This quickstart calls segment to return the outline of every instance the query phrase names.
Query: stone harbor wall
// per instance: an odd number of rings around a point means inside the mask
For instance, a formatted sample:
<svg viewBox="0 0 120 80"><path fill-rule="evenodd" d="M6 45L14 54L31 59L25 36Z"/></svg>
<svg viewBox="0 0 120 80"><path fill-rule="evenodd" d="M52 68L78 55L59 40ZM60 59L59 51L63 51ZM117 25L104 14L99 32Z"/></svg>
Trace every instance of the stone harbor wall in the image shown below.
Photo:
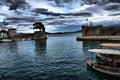
<svg viewBox="0 0 120 80"><path fill-rule="evenodd" d="M44 31L35 31L33 35L33 40L36 40L47 39L46 35Z"/></svg>
<svg viewBox="0 0 120 80"><path fill-rule="evenodd" d="M12 37L13 42L15 39L15 41L20 40L32 40L34 34L33 33L29 33L23 34L25 33L22 33L18 34Z"/></svg>
<svg viewBox="0 0 120 80"><path fill-rule="evenodd" d="M45 32L41 31L36 31L33 33L25 33L27 34L21 33L16 35L11 38L14 42L15 39L15 41L20 40L43 40L47 39Z"/></svg>
<svg viewBox="0 0 120 80"><path fill-rule="evenodd" d="M116 36L120 35L120 27L116 27L112 26L104 27L101 25L97 26L82 26L82 36L111 36L118 35Z"/></svg>

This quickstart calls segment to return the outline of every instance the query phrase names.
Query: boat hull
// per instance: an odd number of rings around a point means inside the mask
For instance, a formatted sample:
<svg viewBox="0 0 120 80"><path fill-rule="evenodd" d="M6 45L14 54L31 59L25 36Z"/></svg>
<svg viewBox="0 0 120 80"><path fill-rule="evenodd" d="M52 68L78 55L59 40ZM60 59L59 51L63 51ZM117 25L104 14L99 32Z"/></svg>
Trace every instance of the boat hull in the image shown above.
<svg viewBox="0 0 120 80"><path fill-rule="evenodd" d="M87 60L87 62L88 66L89 66L95 70L104 74L105 74L116 77L120 77L120 70L119 72L115 72L109 71L112 69L108 70L104 70L95 66L95 64L93 64L97 61ZM112 68L114 67L110 67L108 66L108 68ZM107 67L107 66L103 66L106 67ZM116 69L118 69L117 67ZM120 69L120 68L119 67L119 69Z"/></svg>

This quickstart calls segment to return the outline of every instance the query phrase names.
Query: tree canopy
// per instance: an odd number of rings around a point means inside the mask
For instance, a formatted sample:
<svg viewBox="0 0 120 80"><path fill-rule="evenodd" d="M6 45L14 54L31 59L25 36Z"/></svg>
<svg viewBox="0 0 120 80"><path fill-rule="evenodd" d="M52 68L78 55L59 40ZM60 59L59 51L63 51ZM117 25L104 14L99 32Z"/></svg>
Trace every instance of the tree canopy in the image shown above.
<svg viewBox="0 0 120 80"><path fill-rule="evenodd" d="M36 22L32 25L35 26L33 29L39 29L41 32L41 28L44 32L45 30L45 28L43 24L41 23L43 22Z"/></svg>

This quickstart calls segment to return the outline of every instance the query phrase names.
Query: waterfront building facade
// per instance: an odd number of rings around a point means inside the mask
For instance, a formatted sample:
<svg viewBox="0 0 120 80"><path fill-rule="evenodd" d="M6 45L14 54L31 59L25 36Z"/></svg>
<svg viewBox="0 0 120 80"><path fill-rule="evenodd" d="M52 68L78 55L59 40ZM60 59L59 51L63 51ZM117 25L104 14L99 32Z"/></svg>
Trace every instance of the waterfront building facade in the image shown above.
<svg viewBox="0 0 120 80"><path fill-rule="evenodd" d="M8 38L8 31L4 30L1 30L0 33L0 39L4 39Z"/></svg>

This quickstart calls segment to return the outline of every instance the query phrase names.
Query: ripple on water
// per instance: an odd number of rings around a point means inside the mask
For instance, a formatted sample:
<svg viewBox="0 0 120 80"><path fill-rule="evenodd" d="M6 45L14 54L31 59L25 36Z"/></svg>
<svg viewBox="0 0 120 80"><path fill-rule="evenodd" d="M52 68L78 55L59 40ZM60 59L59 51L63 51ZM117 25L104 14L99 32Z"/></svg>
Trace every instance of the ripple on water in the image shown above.
<svg viewBox="0 0 120 80"><path fill-rule="evenodd" d="M97 48L101 48L101 46L99 46L100 42L95 42L97 41L91 42L80 42L82 41L77 42L74 38L80 34L76 34L68 37L66 36L56 36L52 37L52 36L45 41L22 41L14 42L0 43L0 47L1 45L2 47L0 51L0 75L3 75L4 73L5 77L4 80L87 80L90 78L93 80L116 80L112 78L104 75L96 74L95 72L88 69L86 63L86 57L91 56L91 54L87 51L88 49Z"/></svg>

